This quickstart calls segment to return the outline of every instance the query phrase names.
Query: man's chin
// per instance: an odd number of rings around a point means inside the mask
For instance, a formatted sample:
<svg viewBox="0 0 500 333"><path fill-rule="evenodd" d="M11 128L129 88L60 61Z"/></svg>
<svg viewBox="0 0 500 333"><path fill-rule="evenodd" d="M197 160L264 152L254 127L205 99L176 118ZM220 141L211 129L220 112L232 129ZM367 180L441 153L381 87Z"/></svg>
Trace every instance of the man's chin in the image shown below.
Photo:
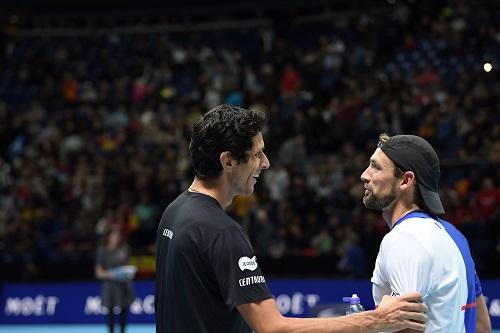
<svg viewBox="0 0 500 333"><path fill-rule="evenodd" d="M364 195L362 200L364 205L365 205L366 208L372 209L371 206L371 199L369 193L368 195Z"/></svg>
<svg viewBox="0 0 500 333"><path fill-rule="evenodd" d="M364 204L366 208L373 210L382 211L383 209L373 200L371 196L368 195L363 197L363 204Z"/></svg>
<svg viewBox="0 0 500 333"><path fill-rule="evenodd" d="M254 192L254 185L251 185L242 195L252 195Z"/></svg>

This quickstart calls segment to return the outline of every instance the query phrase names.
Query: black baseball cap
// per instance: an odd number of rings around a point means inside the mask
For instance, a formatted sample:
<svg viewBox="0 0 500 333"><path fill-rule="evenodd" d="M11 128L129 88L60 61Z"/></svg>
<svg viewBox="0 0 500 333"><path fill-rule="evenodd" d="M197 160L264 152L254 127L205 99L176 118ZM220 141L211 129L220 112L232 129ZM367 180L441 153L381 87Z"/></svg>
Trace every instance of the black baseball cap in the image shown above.
<svg viewBox="0 0 500 333"><path fill-rule="evenodd" d="M438 215L445 213L439 195L439 190L440 170L439 159L435 151L429 143L424 139L418 136L410 135L397 135L392 137L385 143L379 142L378 147L400 168L404 171L413 171L416 175L416 181L420 192L427 209L434 214Z"/></svg>

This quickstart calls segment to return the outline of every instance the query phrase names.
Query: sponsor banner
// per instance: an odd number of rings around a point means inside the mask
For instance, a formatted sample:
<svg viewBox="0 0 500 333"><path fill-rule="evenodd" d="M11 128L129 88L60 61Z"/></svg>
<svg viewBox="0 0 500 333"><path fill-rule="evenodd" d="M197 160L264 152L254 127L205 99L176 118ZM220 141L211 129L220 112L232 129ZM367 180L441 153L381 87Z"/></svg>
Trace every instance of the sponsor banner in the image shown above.
<svg viewBox="0 0 500 333"><path fill-rule="evenodd" d="M269 280L268 285L274 296L278 307L281 313L286 316L293 317L317 317L326 316L331 317L345 314L345 306L342 302L342 297L351 296L355 293L358 294L365 309L373 309L374 306L371 294L371 284L369 281L347 280Z"/></svg>
<svg viewBox="0 0 500 333"><path fill-rule="evenodd" d="M497 328L500 329L500 280L486 280L481 282L483 294L485 297L487 306L490 316L493 328Z"/></svg>
<svg viewBox="0 0 500 333"><path fill-rule="evenodd" d="M109 312L101 305L100 282L82 282L80 283L58 283L36 284L6 284L2 286L0 324L12 324L21 323L25 324L58 323L101 323L105 321L105 315ZM141 323L147 323L154 322L154 283L150 281L139 281L134 283L135 300L129 308L129 316L130 322Z"/></svg>
<svg viewBox="0 0 500 333"><path fill-rule="evenodd" d="M101 305L100 290L100 282L82 282L76 283L16 284L3 284L0 302L0 324L11 324L104 323L107 310ZM276 300L279 309L282 314L293 317L339 316L345 313L345 305L341 303L342 297L357 293L365 309L374 309L371 293L371 285L370 281L344 280L278 280L274 279L267 282ZM138 281L134 283L135 300L129 308L128 320L132 323L154 323L154 281ZM500 328L500 280L486 280L481 282L494 328ZM244 258L242 268L247 269L253 267L252 258ZM261 276L239 282L242 285L260 282Z"/></svg>

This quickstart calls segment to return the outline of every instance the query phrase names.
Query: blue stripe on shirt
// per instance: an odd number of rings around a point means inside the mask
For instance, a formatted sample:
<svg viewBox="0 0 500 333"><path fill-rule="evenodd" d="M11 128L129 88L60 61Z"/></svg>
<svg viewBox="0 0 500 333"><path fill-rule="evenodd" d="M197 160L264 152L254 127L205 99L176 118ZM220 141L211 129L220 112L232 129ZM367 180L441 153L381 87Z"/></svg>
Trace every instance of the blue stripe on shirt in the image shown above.
<svg viewBox="0 0 500 333"><path fill-rule="evenodd" d="M462 255L466 269L467 283L468 289L467 304L462 307L465 312L464 315L464 320L465 328L467 333L474 333L476 328L476 296L481 294L481 289L478 277L475 271L475 265L466 238L451 224L439 218L436 219L444 226L446 231L452 238L458 247ZM478 286L479 290L476 289Z"/></svg>

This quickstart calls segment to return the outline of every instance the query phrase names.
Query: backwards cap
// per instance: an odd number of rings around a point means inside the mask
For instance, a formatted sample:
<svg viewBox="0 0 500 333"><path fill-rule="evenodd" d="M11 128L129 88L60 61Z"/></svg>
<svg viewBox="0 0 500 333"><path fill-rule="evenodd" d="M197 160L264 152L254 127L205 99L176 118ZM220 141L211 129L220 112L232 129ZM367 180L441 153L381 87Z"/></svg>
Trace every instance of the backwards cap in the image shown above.
<svg viewBox="0 0 500 333"><path fill-rule="evenodd" d="M416 181L422 197L427 209L431 212L437 215L445 213L439 195L439 191L440 169L438 156L430 144L424 139L420 137L412 135L399 135L391 137L386 143L379 142L378 147L399 167L404 171L413 171L416 175Z"/></svg>

